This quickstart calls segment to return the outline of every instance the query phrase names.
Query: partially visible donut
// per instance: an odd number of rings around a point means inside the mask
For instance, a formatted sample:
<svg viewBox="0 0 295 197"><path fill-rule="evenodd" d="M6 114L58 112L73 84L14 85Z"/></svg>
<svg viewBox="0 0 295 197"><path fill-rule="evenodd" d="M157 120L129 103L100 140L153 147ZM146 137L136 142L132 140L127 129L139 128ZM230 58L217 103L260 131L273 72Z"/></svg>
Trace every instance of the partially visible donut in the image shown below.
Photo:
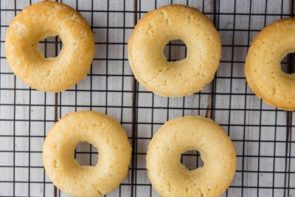
<svg viewBox="0 0 295 197"><path fill-rule="evenodd" d="M101 196L115 189L128 174L128 168L131 157L131 148L126 134L121 125L110 117L100 113L88 111L70 113L57 122L49 132L45 140L43 148L43 160L46 173L56 186L63 191L74 196L93 197ZM75 148L79 142L87 142L95 146L99 151L98 161L95 166L80 166L78 162L74 159Z"/></svg>
<svg viewBox="0 0 295 197"><path fill-rule="evenodd" d="M79 13L68 6L64 4L52 1L41 1L26 8L15 17L9 27L6 34L5 49L7 60L16 76L27 85L38 90L49 92L59 92L71 87L87 75L94 55L95 47L93 34L86 21ZM46 58L39 52L37 48L39 41L51 36L59 36L62 41L63 45L62 49L57 57L53 58Z"/></svg>
<svg viewBox="0 0 295 197"><path fill-rule="evenodd" d="M153 137L148 147L147 158L147 163L148 175L153 186L158 193L163 197L212 197L220 196L228 188L232 181L235 173L236 165L236 156L234 147L231 141L222 128L215 123L210 119L194 116L187 116L168 121L160 128ZM198 150L204 163L203 166L193 170L189 170L180 162L181 154L190 150Z"/></svg>
<svg viewBox="0 0 295 197"><path fill-rule="evenodd" d="M135 76L139 83L147 89L157 94L164 96L183 96L190 95L203 89L206 84L212 81L219 64L221 53L221 43L219 35L209 18L204 15L196 9L180 5L168 5L150 12L143 16L136 26L128 42L128 57L130 65ZM166 44L170 41L177 39L183 40L187 47L187 57L182 60L171 62L167 61L163 51Z"/></svg>
<svg viewBox="0 0 295 197"><path fill-rule="evenodd" d="M250 47L246 58L245 69L246 80L254 93L265 102L280 109L289 110L295 110L295 74L287 74L281 70L281 60L289 53L295 52L295 19L283 19L275 22L262 29L254 39Z"/></svg>

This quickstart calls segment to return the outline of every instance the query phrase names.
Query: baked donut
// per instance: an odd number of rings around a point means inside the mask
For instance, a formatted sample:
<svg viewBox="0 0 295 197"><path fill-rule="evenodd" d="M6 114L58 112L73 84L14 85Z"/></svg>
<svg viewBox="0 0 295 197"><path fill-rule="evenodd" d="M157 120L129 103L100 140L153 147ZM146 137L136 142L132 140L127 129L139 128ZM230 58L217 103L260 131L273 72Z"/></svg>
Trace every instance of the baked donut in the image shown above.
<svg viewBox="0 0 295 197"><path fill-rule="evenodd" d="M250 47L246 58L245 69L246 79L248 84L256 95L265 102L280 109L289 110L295 110L295 74L290 74L284 73L281 69L281 61L287 54L295 51L295 19L282 19L271 24L264 28L254 39Z"/></svg>
<svg viewBox="0 0 295 197"><path fill-rule="evenodd" d="M82 111L68 114L55 124L46 137L43 148L43 160L45 169L48 176L59 189L73 196L94 197L101 196L115 189L127 175L131 156L131 148L127 136L125 132L118 122L114 120L110 117L100 113L88 111ZM87 142L93 145L98 149L99 154L98 163L94 166L80 166L78 162L74 159L74 151L79 142Z"/></svg>
<svg viewBox="0 0 295 197"><path fill-rule="evenodd" d="M168 121L162 126L153 137L148 147L147 158L147 163L148 175L153 186L158 193L163 197L181 197L185 196L204 197L213 197L220 196L229 186L234 176L236 167L236 158L234 146L231 141L222 128L215 123L210 119L194 116L187 116ZM204 165L194 170L189 170L180 162L181 154L190 150L197 150L200 152Z"/></svg>
<svg viewBox="0 0 295 197"><path fill-rule="evenodd" d="M136 26L128 42L128 57L131 68L136 78L142 86L155 93L164 96L183 96L190 95L203 89L206 84L212 81L219 64L221 53L221 44L219 35L209 18L204 15L196 9L191 8L181 5L168 5L150 12L143 16ZM166 44L170 41L180 39L187 45L187 58L177 61L167 61L163 51Z"/></svg>
<svg viewBox="0 0 295 197"><path fill-rule="evenodd" d="M70 7L61 3L50 1L41 1L26 8L15 17L9 27L6 34L5 49L7 60L16 76L27 85L39 90L49 92L59 92L71 87L87 75L94 55L95 47L93 34L86 21L81 15ZM58 56L54 58L45 58L37 49L38 44L42 39L58 35L62 41L63 46Z"/></svg>

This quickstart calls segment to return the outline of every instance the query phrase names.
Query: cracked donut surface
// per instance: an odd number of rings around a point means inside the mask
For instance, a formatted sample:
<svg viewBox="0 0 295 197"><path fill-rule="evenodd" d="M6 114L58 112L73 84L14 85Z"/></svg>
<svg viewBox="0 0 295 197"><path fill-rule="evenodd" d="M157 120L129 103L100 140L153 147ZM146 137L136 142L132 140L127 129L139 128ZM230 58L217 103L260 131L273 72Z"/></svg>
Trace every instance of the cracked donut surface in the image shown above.
<svg viewBox="0 0 295 197"><path fill-rule="evenodd" d="M49 132L45 140L43 147L43 161L46 172L48 176L59 189L73 196L95 197L103 195L115 189L128 174L128 168L131 157L131 148L126 133L118 122L110 117L100 113L88 111L83 111L79 112L73 112L68 114L56 123ZM87 142L97 148L99 154L97 162L95 166L81 166L74 158L75 149L79 142Z"/></svg>
<svg viewBox="0 0 295 197"><path fill-rule="evenodd" d="M196 9L180 5L168 5L147 13L142 18L137 24L128 42L128 57L130 65L135 76L139 83L147 89L157 94L164 96L183 96L190 95L203 89L206 84L212 81L219 64L221 53L221 44L219 35L209 18L208 18ZM163 51L165 46L169 41L178 39L182 40L187 46L187 58L177 61L167 61Z"/></svg>
<svg viewBox="0 0 295 197"><path fill-rule="evenodd" d="M289 53L295 52L295 19L281 19L267 26L258 33L251 44L246 58L245 69L246 80L254 93L265 102L280 109L287 110L295 110L295 73L290 74L283 72L281 68L281 60Z"/></svg>
<svg viewBox="0 0 295 197"><path fill-rule="evenodd" d="M148 175L155 190L163 197L214 197L221 196L226 190L232 182L236 168L236 155L234 147L231 141L222 128L210 119L205 118L198 116L186 116L166 122L156 133L153 137L148 147L147 156L147 163ZM189 171L181 162L181 154L191 150L199 150L203 162L203 166Z"/></svg>
<svg viewBox="0 0 295 197"><path fill-rule="evenodd" d="M51 1L41 1L26 8L22 11L14 18L9 27L6 34L5 49L7 60L16 76L27 85L38 90L49 92L59 92L69 88L85 77L90 68L95 49L93 34L85 19L76 11L64 4ZM52 36L59 36L63 45L61 50L58 56L53 58L46 58L38 50L38 42Z"/></svg>

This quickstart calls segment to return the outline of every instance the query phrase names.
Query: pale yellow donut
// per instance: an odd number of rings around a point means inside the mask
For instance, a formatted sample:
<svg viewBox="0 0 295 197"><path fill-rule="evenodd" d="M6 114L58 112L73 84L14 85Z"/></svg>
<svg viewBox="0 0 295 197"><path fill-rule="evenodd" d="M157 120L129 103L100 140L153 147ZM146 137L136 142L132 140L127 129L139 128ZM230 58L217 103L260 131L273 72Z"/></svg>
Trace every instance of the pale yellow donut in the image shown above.
<svg viewBox="0 0 295 197"><path fill-rule="evenodd" d="M286 74L281 69L281 61L287 54L295 51L295 19L282 19L284 20L279 20L265 27L254 39L249 49L246 60L245 72L247 83L258 97L263 99L263 101L280 109L289 110L295 110L295 74Z"/></svg>
<svg viewBox="0 0 295 197"><path fill-rule="evenodd" d="M128 56L130 65L135 76L139 83L147 89L157 94L164 96L181 96L190 95L203 89L205 85L212 80L218 67L221 54L221 44L219 35L209 18L204 15L196 9L180 5L169 5L150 12L143 16L136 26L128 42ZM180 39L187 45L187 56L185 59L173 62L167 61L163 51L166 44L170 41Z"/></svg>
<svg viewBox="0 0 295 197"><path fill-rule="evenodd" d="M94 54L95 47L93 34L86 21L81 15L70 7L61 3L50 1L41 1L26 8L14 18L7 31L6 36L5 49L7 60L16 76L26 84L41 91L56 92L62 91L74 85L88 74ZM54 58L46 58L39 52L37 48L39 41L49 37L58 35L63 43L62 50L58 56Z"/></svg>
<svg viewBox="0 0 295 197"><path fill-rule="evenodd" d="M215 123L211 119L195 116L187 116L168 121L162 126L153 137L148 147L147 158L147 163L148 175L153 186L158 193L163 197L216 197L221 195L229 186L234 176L236 167L236 156L234 147L231 141L222 128ZM204 166L190 171L180 162L181 154L189 150L199 150Z"/></svg>
<svg viewBox="0 0 295 197"><path fill-rule="evenodd" d="M43 148L43 160L45 169L48 176L59 189L74 196L95 197L103 195L115 189L127 175L131 156L131 148L127 136L125 132L118 122L114 120L110 117L100 113L88 111L69 113L55 124L46 137ZM78 162L74 159L74 151L79 142L87 142L95 146L99 151L98 161L95 166L80 166Z"/></svg>

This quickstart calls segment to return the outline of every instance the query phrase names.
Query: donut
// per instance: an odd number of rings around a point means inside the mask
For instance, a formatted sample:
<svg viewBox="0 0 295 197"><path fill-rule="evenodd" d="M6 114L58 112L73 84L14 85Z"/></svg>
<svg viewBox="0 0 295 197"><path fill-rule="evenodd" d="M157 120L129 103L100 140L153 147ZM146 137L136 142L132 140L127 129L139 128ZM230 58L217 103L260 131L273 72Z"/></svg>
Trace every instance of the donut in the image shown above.
<svg viewBox="0 0 295 197"><path fill-rule="evenodd" d="M295 110L295 75L284 73L281 69L281 61L287 54L295 51L295 19L283 19L275 22L262 29L262 31L257 34L252 42L247 54L245 65L245 73L247 82L250 87L257 97L262 98L263 101L268 104L284 110Z"/></svg>
<svg viewBox="0 0 295 197"><path fill-rule="evenodd" d="M185 196L204 197L213 197L220 196L228 188L232 181L235 173L236 165L236 156L234 147L231 141L222 128L215 123L211 119L195 116L186 116L166 122L156 133L149 144L147 154L147 162L148 176L155 190L163 197L181 197ZM180 162L181 158L181 154L191 150L199 150L204 165L193 170L189 170Z"/></svg>
<svg viewBox="0 0 295 197"><path fill-rule="evenodd" d="M162 96L169 96L174 97L190 95L203 89L206 84L212 81L219 64L221 53L221 43L219 35L211 21L204 15L196 9L180 5L168 5L147 13L142 18L137 24L128 41L128 55L129 63L134 74L139 83L148 90ZM181 39L187 45L187 58L177 61L167 61L163 51L168 41Z"/></svg>
<svg viewBox="0 0 295 197"><path fill-rule="evenodd" d="M43 147L43 161L46 173L48 176L59 189L73 196L94 197L101 196L115 189L127 175L131 156L131 148L126 133L117 121L106 115L100 113L88 111L70 113L57 122L49 132L45 140ZM74 158L74 151L79 142L87 142L93 145L98 149L99 155L97 164L94 166L81 166Z"/></svg>
<svg viewBox="0 0 295 197"><path fill-rule="evenodd" d="M5 52L8 62L16 76L27 85L38 90L49 92L59 92L69 88L85 77L90 68L94 54L95 46L93 34L86 21L81 15L70 7L61 3L50 1L41 1L26 8L15 17L7 30L5 45ZM38 42L52 36L59 36L62 42L63 46L58 56L53 58L46 58L37 50Z"/></svg>

